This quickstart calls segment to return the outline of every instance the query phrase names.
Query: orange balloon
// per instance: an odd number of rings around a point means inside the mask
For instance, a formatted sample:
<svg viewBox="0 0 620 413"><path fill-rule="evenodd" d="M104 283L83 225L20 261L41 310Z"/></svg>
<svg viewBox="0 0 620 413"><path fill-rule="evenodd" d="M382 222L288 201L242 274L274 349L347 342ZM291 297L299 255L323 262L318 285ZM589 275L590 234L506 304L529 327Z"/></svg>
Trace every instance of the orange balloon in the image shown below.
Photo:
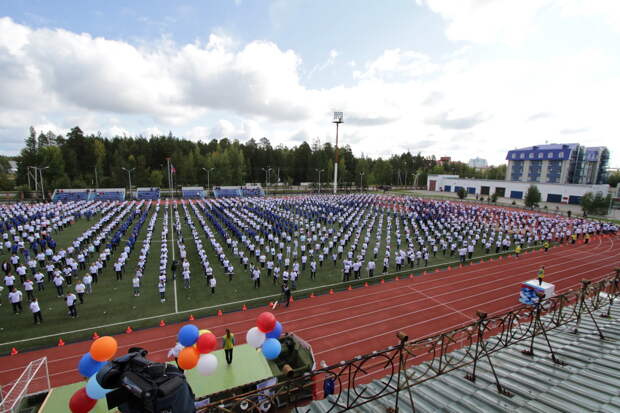
<svg viewBox="0 0 620 413"><path fill-rule="evenodd" d="M192 346L193 347L187 347L182 350L177 357L177 361L180 368L184 370L189 370L195 367L199 360L200 355L196 349Z"/></svg>
<svg viewBox="0 0 620 413"><path fill-rule="evenodd" d="M116 352L118 347L118 343L113 337L107 336L103 336L96 340L91 344L90 350L90 354L93 359L97 361L102 362L106 361L110 359L114 356Z"/></svg>

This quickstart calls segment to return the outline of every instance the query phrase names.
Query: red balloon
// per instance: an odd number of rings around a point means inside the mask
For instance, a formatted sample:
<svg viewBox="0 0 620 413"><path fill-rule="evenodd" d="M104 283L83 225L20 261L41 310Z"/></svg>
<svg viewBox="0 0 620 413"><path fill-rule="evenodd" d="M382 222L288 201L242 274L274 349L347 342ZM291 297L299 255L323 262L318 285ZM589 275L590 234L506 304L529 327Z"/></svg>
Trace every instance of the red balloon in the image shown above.
<svg viewBox="0 0 620 413"><path fill-rule="evenodd" d="M272 313L268 312L263 312L258 316L257 321L257 325L258 329L264 333L268 333L274 329L276 324L276 318Z"/></svg>
<svg viewBox="0 0 620 413"><path fill-rule="evenodd" d="M211 332L207 332L200 335L197 341L196 345L197 349L200 354L207 354L211 352L216 348L217 344L217 340L215 335Z"/></svg>
<svg viewBox="0 0 620 413"><path fill-rule="evenodd" d="M93 409L97 402L97 400L92 399L87 395L85 386L76 391L71 398L69 402L69 407L72 413L86 413Z"/></svg>

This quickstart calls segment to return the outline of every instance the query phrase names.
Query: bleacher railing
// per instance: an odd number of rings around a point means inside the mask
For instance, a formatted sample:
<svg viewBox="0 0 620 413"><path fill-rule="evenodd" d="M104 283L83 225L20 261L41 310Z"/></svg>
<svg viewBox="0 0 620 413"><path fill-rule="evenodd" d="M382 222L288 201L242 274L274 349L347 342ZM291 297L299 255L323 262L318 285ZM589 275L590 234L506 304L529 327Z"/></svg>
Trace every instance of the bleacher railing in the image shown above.
<svg viewBox="0 0 620 413"><path fill-rule="evenodd" d="M498 393L511 397L510 390L501 385L490 356L497 351L519 343L529 343L523 354L534 356L534 339L541 336L545 337L553 362L559 365L565 364L558 358L546 334L559 327L573 324L573 332L578 335L582 317L590 317L594 323L598 336L603 340L604 336L596 321L596 317L610 318L611 307L620 294L620 269L616 269L615 273L593 283L584 279L580 289L542 300L535 306L520 305L510 311L495 315L478 312L478 320L443 333L411 341L402 333L397 334L398 341L396 345L287 379L269 387L242 394L231 390L236 396L212 402L201 408L197 412L267 412L285 406L296 412L309 412L307 395L311 390L316 400L323 397L322 385L327 379L334 384L334 394L329 398L331 405L327 412L340 412L354 409L377 399L390 396L394 411L398 411L399 397L404 395L411 400L410 406L414 406L414 386L454 370L470 367L465 379L475 382L477 364L482 360L488 361L494 376ZM372 390L366 384L375 379L381 379L381 386Z"/></svg>

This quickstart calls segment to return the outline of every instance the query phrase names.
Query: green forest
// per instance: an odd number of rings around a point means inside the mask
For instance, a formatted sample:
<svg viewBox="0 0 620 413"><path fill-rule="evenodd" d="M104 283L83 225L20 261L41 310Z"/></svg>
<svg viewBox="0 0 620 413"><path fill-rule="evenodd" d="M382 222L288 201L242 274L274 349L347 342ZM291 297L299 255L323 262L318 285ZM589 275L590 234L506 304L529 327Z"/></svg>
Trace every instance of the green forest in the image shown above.
<svg viewBox="0 0 620 413"><path fill-rule="evenodd" d="M304 182L318 182L320 172L322 182L332 179L335 149L331 143L305 142L293 147L279 145L274 147L266 137L242 141L225 138L197 142L173 136L129 137L125 136L109 138L98 135L85 135L79 127L74 127L64 136L40 132L31 127L24 146L17 158L18 169L15 179L5 189L28 190L28 166L49 167L44 171L45 188L51 190L58 188L80 188L105 187L128 187L128 175L122 168L136 168L132 174L132 186L168 186L166 158L170 158L175 170L175 186L207 186L207 169L211 185L240 185L250 182L277 184L294 185ZM426 184L427 175L447 173L468 177L495 179L505 179L505 165L478 171L461 162L440 163L432 156L410 153L394 154L388 159L355 156L350 146L339 147L339 185L359 186L362 179L363 185L422 186Z"/></svg>

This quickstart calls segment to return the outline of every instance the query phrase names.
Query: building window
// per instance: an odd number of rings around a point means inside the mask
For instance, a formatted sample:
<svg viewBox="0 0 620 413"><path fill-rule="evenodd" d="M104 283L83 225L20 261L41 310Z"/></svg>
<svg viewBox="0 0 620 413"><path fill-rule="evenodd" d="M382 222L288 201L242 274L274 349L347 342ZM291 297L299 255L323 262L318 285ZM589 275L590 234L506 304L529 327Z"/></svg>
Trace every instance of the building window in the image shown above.
<svg viewBox="0 0 620 413"><path fill-rule="evenodd" d="M517 158L517 154L516 153L512 153L512 159L516 159Z"/></svg>
<svg viewBox="0 0 620 413"><path fill-rule="evenodd" d="M538 158L541 159L545 156L544 155L542 152L538 154Z"/></svg>
<svg viewBox="0 0 620 413"><path fill-rule="evenodd" d="M553 158L553 152L549 152L547 157L550 159Z"/></svg>
<svg viewBox="0 0 620 413"><path fill-rule="evenodd" d="M534 153L530 153L529 156L530 159L533 159L534 157Z"/></svg>
<svg viewBox="0 0 620 413"><path fill-rule="evenodd" d="M564 152L559 152L559 158L562 158L560 159L564 158Z"/></svg>
<svg viewBox="0 0 620 413"><path fill-rule="evenodd" d="M523 153L521 153L520 156L521 159L524 159L525 158L525 154Z"/></svg>

